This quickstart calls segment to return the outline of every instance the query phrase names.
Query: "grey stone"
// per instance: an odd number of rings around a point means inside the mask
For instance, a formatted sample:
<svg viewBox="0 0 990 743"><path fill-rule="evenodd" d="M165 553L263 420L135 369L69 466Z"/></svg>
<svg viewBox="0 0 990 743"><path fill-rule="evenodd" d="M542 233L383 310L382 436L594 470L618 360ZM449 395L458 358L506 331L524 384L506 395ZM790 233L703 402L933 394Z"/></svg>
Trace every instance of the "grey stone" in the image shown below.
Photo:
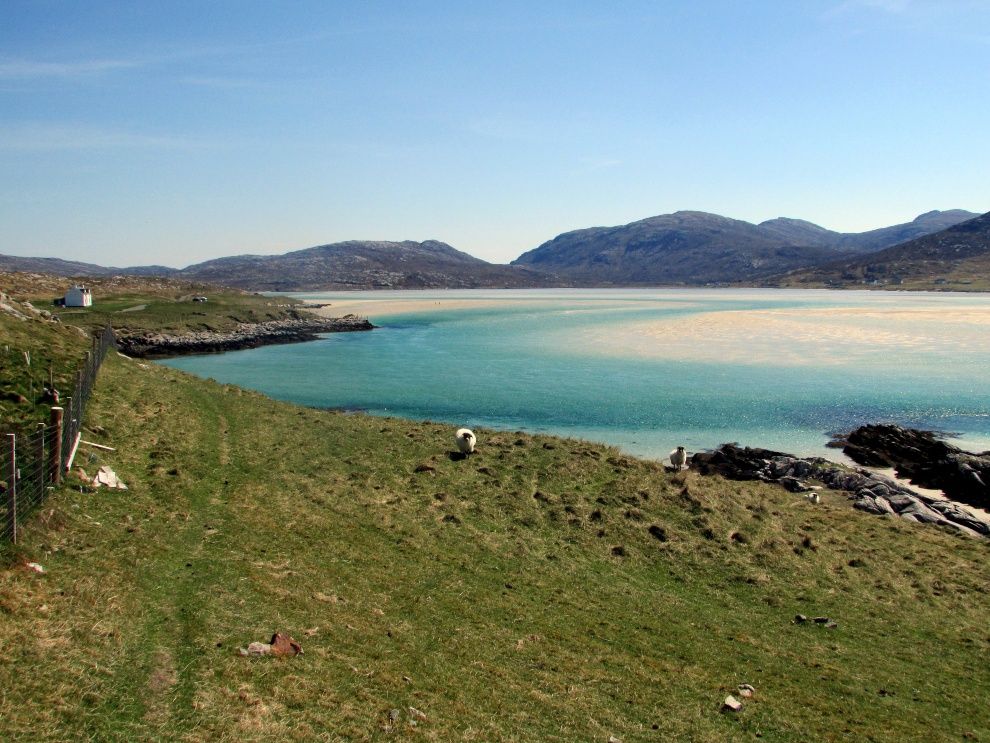
<svg viewBox="0 0 990 743"><path fill-rule="evenodd" d="M916 500L898 513L902 516L906 514L913 514L917 520L926 523L932 523L937 524L946 520L940 514L929 508L919 501Z"/></svg>
<svg viewBox="0 0 990 743"><path fill-rule="evenodd" d="M886 499L895 511L899 513L911 505L919 502L917 498L906 494L899 493L888 496Z"/></svg>
<svg viewBox="0 0 990 743"><path fill-rule="evenodd" d="M814 490L799 478L811 476L833 489L855 494L851 497L856 508L876 515L898 514L911 521L962 527L960 531L990 537L990 520L964 510L955 503L946 503L936 498L916 493L885 476L862 469L851 471L819 458L806 460L767 450L746 448L727 443L713 453L696 453L692 458L692 467L703 474L720 474L731 479L775 481L792 492L806 492ZM990 458L990 454L972 455L961 453L955 463L959 477L981 474L985 459Z"/></svg>
<svg viewBox="0 0 990 743"><path fill-rule="evenodd" d="M796 478L790 476L780 477L778 481L784 488L791 492L796 493L808 492L811 488Z"/></svg>
<svg viewBox="0 0 990 743"><path fill-rule="evenodd" d="M946 521L944 525L951 527L963 535L975 538L983 538L985 535L970 528L960 523L957 523L953 521Z"/></svg>
<svg viewBox="0 0 990 743"><path fill-rule="evenodd" d="M877 497L874 499L880 515L888 514L892 514L896 513L886 497Z"/></svg>
<svg viewBox="0 0 990 743"><path fill-rule="evenodd" d="M869 513L880 515L886 512L883 507L878 504L878 499L875 498L869 495L863 495L865 496L858 497L854 503L854 508L865 511Z"/></svg>
<svg viewBox="0 0 990 743"><path fill-rule="evenodd" d="M873 496L884 497L891 495L891 489L885 484L881 482L877 482L868 489L875 495Z"/></svg>

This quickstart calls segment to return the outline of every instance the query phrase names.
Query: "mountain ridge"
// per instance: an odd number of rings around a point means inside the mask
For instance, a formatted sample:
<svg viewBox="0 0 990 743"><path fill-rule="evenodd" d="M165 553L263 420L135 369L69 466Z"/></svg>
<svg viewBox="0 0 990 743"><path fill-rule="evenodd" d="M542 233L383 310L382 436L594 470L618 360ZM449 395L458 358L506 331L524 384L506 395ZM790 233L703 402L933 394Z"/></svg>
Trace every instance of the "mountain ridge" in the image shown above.
<svg viewBox="0 0 990 743"><path fill-rule="evenodd" d="M756 224L705 212L684 210L616 226L586 228L563 233L522 255L510 264L557 273L580 284L635 285L665 284L696 285L761 281L769 276L824 263L844 254L851 256L881 249L919 234L929 234L976 215L962 210L930 211L906 223L860 233L838 233L803 220L781 217Z"/></svg>
<svg viewBox="0 0 990 743"><path fill-rule="evenodd" d="M152 276L217 284L259 291L304 291L391 288L512 288L578 286L710 285L766 282L792 272L833 263L838 259L856 259L908 240L931 234L979 215L961 210L929 211L905 223L857 233L840 233L799 218L778 217L756 224L708 212L688 210L652 216L623 225L587 227L565 232L526 252L507 265L490 263L435 239L421 241L349 240L304 248L273 255L243 254L210 259L180 269L161 266L105 267L78 261L0 255L0 270L50 273L75 277L123 275Z"/></svg>
<svg viewBox="0 0 990 743"><path fill-rule="evenodd" d="M820 266L792 271L771 278L771 282L789 286L819 285L833 287L846 287L859 285L913 287L917 284L945 289L990 288L990 212L940 231L911 240L850 260L837 260Z"/></svg>

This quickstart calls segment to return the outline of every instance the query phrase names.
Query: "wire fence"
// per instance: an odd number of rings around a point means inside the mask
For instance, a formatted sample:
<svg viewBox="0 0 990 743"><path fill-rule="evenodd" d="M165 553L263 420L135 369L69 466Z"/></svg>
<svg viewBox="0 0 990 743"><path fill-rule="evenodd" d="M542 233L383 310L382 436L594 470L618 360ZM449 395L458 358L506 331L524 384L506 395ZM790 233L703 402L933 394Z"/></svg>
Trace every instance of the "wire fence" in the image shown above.
<svg viewBox="0 0 990 743"><path fill-rule="evenodd" d="M82 366L77 372L72 395L58 400L47 423L40 422L33 427L24 427L0 435L0 515L0 541L16 542L20 525L30 512L42 504L50 491L60 483L71 462L80 438L84 411L101 365L108 351L116 347L115 335L109 325L98 335L94 336L92 346Z"/></svg>

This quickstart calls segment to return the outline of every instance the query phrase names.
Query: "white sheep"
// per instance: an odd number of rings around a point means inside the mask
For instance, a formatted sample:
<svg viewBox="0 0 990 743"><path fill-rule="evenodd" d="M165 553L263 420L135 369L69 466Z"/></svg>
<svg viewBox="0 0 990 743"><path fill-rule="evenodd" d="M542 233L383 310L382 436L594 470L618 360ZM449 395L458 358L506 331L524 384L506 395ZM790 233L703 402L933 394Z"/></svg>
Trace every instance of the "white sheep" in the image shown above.
<svg viewBox="0 0 990 743"><path fill-rule="evenodd" d="M671 464L679 471L685 467L687 460L686 450L684 446L678 446L675 450L670 452L669 457Z"/></svg>
<svg viewBox="0 0 990 743"><path fill-rule="evenodd" d="M462 454L467 455L474 452L476 441L476 435L469 429L465 428L461 428L456 431L455 439L458 449Z"/></svg>

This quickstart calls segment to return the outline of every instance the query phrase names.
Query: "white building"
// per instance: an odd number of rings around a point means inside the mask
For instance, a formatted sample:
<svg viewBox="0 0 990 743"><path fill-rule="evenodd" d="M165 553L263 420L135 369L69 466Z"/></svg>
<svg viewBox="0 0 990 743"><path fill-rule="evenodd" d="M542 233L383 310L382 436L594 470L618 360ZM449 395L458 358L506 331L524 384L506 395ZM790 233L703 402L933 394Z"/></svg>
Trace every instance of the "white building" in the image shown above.
<svg viewBox="0 0 990 743"><path fill-rule="evenodd" d="M79 285L70 288L66 293L64 299L64 306L69 307L85 307L92 306L92 293L90 289Z"/></svg>

